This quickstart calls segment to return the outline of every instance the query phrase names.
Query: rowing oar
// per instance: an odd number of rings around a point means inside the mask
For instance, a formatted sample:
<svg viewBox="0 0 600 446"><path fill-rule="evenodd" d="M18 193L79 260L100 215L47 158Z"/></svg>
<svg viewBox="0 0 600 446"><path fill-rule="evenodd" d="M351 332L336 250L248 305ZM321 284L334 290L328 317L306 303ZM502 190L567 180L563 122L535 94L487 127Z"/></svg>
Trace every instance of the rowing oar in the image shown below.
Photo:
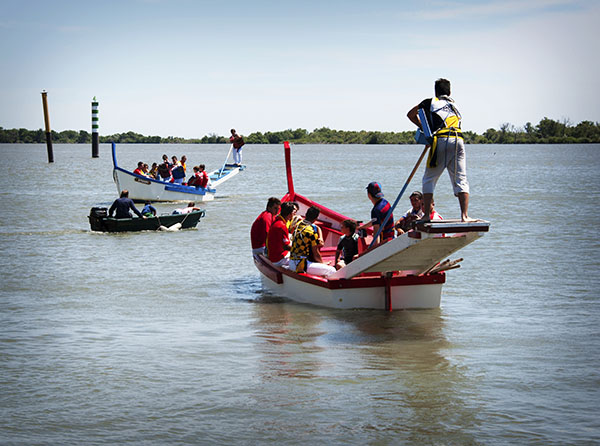
<svg viewBox="0 0 600 446"><path fill-rule="evenodd" d="M394 203L388 212L384 220L380 226L369 247L370 248L374 245L385 225L391 216L394 210L405 191L417 170L421 162L430 146L426 145L416 164L413 169L404 185L396 199Z"/></svg>
<svg viewBox="0 0 600 446"><path fill-rule="evenodd" d="M223 165L223 166L219 172L219 178L220 178L226 166L227 162L228 159L230 155L233 148L233 144L231 144L228 154Z"/></svg>

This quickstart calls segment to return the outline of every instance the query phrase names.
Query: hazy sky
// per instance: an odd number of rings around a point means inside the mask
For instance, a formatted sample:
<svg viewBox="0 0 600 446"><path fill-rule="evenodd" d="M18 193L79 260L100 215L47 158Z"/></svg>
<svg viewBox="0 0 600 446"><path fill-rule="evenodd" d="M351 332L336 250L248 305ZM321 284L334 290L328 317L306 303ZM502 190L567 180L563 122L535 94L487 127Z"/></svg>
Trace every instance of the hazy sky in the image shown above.
<svg viewBox="0 0 600 446"><path fill-rule="evenodd" d="M454 97L463 115L463 129L480 133L508 122L519 127L546 117L575 124L583 120L600 121L600 107L593 97L600 75L600 1L592 0L364 1L319 1L97 0L0 0L0 44L2 63L0 74L0 127L37 129L44 127L40 91L47 90L52 130L91 130L91 100L95 95L100 103L100 134L130 131L147 135L199 137L212 133L226 135L232 126L243 134L287 128L400 131L414 129L405 116L408 109L433 93L433 82L438 77L450 78Z"/></svg>

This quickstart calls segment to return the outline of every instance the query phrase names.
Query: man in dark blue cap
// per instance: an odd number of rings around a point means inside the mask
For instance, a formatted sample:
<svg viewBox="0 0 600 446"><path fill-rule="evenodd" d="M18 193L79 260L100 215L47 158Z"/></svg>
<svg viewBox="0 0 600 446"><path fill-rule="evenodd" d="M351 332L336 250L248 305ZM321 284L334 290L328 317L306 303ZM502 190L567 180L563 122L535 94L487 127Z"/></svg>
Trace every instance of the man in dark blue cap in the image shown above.
<svg viewBox="0 0 600 446"><path fill-rule="evenodd" d="M384 195L378 182L370 182L366 189L368 197L373 204L374 205L371 211L371 220L360 226L356 229L364 229L373 226L374 235L377 233L391 208L391 206L388 201L384 199ZM394 224L393 213L388 219L383 229L380 234L378 242L385 242L394 238Z"/></svg>

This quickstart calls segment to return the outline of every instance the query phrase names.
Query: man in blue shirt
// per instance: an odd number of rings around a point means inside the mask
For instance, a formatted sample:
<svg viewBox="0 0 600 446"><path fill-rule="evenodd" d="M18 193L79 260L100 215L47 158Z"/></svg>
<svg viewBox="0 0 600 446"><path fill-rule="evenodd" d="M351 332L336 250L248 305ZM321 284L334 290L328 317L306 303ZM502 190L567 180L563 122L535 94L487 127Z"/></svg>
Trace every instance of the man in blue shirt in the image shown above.
<svg viewBox="0 0 600 446"><path fill-rule="evenodd" d="M133 201L128 196L128 190L123 190L119 198L115 200L109 210L109 216L112 217L115 210L116 210L115 218L119 219L122 218L133 218L130 212L130 208L139 217L146 219L135 206Z"/></svg>
<svg viewBox="0 0 600 446"><path fill-rule="evenodd" d="M391 206L388 201L384 199L380 184L376 182L370 182L366 189L368 197L374 206L371 211L371 220L368 222L361 225L358 229L364 229L373 226L374 235L377 233L384 220L391 208ZM379 239L375 242L385 242L394 238L394 223L393 214L391 214L380 234Z"/></svg>

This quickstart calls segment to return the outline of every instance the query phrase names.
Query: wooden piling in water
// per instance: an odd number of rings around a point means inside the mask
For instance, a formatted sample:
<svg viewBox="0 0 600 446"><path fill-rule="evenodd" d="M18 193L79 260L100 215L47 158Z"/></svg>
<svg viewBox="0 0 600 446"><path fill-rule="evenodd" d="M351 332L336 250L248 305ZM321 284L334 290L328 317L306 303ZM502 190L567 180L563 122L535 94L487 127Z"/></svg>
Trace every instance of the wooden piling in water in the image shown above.
<svg viewBox="0 0 600 446"><path fill-rule="evenodd" d="M99 126L98 108L98 104L95 95L91 104L92 106L92 158L99 158L99 132L98 134Z"/></svg>
<svg viewBox="0 0 600 446"><path fill-rule="evenodd" d="M52 143L52 139L50 127L48 108L47 101L47 93L45 90L41 93L42 95L42 99L44 116L45 124L45 130L47 147L48 161L49 163L53 163L54 161Z"/></svg>

